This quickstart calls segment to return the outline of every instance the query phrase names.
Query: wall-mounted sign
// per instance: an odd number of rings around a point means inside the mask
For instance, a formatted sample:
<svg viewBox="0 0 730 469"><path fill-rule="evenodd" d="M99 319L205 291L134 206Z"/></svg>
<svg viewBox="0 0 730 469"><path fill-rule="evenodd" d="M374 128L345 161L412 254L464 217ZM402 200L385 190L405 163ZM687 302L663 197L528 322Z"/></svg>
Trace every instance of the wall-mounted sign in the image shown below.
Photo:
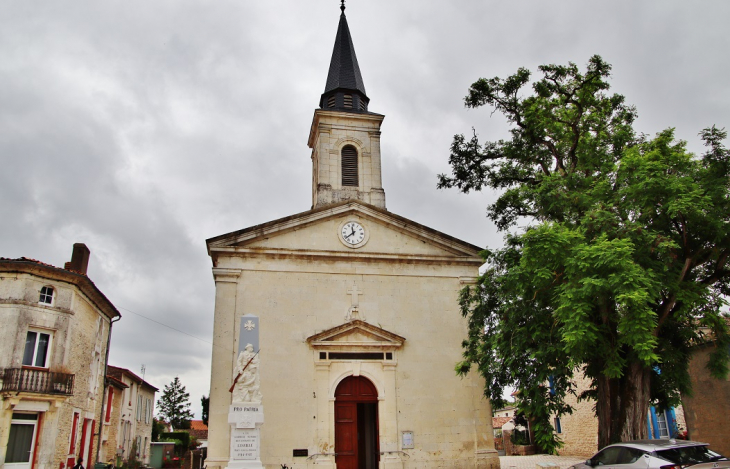
<svg viewBox="0 0 730 469"><path fill-rule="evenodd" d="M402 449L413 449L414 447L414 436L412 431L403 431L402 434Z"/></svg>

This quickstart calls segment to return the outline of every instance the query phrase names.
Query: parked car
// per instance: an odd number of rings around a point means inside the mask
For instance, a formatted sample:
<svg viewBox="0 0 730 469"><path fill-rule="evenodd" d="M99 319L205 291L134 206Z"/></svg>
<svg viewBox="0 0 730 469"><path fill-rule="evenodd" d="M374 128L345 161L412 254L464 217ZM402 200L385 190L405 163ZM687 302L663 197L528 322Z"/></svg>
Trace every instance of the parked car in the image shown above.
<svg viewBox="0 0 730 469"><path fill-rule="evenodd" d="M708 448L708 444L694 441L669 439L660 439L658 440L639 440L614 444L607 446L583 463L572 466L568 469L587 469L599 467L603 469L682 469L690 466L694 469L707 469L730 468L730 460Z"/></svg>

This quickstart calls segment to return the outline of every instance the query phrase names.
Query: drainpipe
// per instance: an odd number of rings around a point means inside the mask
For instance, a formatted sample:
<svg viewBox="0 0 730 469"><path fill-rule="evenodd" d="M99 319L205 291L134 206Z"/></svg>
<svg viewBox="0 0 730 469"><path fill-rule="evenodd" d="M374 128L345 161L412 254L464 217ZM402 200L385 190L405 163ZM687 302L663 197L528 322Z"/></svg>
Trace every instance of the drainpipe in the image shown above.
<svg viewBox="0 0 730 469"><path fill-rule="evenodd" d="M107 371L109 354L110 344L112 333L112 327L113 323L121 319L121 315L110 320L109 326L109 330L107 344L105 354L105 361L103 379L102 403L99 421L99 427L95 461L99 464L99 457L103 431L105 407L106 401L105 395L108 387L107 376Z"/></svg>

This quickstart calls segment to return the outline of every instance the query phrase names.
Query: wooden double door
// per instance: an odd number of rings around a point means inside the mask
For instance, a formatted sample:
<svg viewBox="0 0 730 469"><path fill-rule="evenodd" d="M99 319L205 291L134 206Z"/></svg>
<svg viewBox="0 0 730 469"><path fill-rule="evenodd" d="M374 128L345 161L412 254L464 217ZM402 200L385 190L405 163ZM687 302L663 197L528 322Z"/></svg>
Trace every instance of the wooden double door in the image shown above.
<svg viewBox="0 0 730 469"><path fill-rule="evenodd" d="M376 387L367 378L351 376L343 380L335 390L335 448L337 469L377 469L379 461L378 412L378 399Z"/></svg>

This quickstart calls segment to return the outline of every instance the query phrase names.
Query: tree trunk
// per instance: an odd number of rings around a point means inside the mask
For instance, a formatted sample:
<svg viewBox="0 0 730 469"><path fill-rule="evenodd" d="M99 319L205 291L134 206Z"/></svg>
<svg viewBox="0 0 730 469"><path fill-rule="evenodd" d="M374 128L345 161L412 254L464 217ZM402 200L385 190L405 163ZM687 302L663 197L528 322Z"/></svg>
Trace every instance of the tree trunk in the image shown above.
<svg viewBox="0 0 730 469"><path fill-rule="evenodd" d="M597 388L596 415L598 419L598 445L599 449L613 443L637 439L643 439L647 437L647 417L650 395L650 376L651 370L638 362L630 362L623 377L610 379L602 375L597 379Z"/></svg>

